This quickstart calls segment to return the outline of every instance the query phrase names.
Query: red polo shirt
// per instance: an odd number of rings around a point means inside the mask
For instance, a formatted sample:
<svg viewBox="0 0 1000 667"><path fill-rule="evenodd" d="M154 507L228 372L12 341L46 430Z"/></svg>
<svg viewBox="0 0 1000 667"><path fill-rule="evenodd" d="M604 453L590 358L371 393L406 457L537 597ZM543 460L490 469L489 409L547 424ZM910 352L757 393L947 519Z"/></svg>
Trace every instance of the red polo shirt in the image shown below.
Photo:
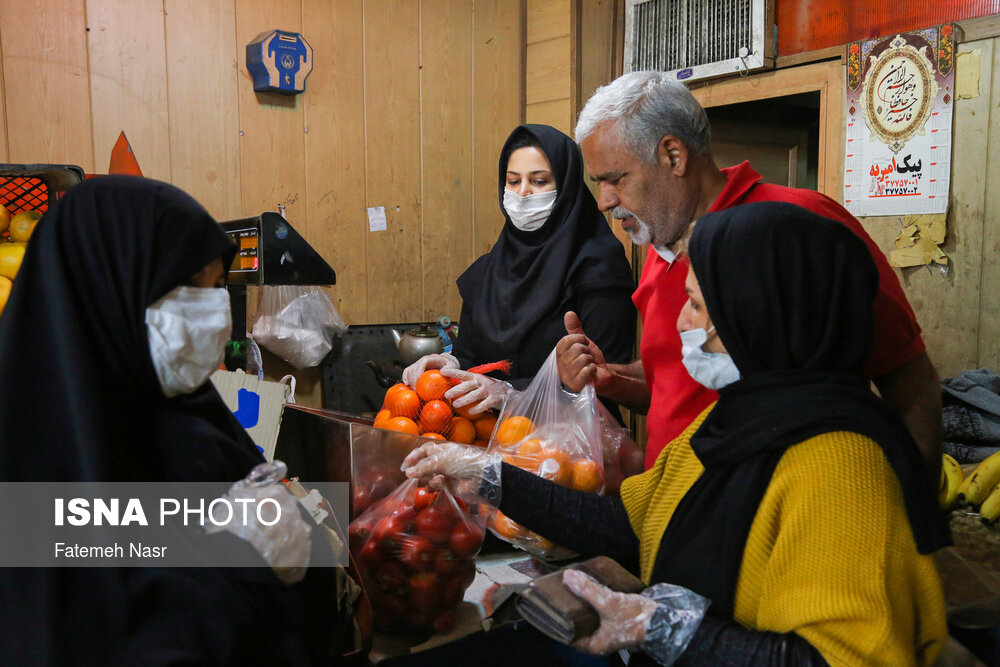
<svg viewBox="0 0 1000 667"><path fill-rule="evenodd" d="M715 392L707 389L693 380L682 365L680 337L676 327L677 318L687 298L684 287L689 264L686 257L668 263L650 247L639 284L632 298L642 317L643 326L640 353L651 402L647 422L646 468L651 467L660 451L718 396ZM717 211L745 203L765 201L783 201L798 205L848 225L869 247L879 270L880 286L874 301L875 333L872 353L863 369L867 377L873 380L901 366L925 350L916 319L896 276L882 252L848 211L827 196L811 190L798 189L759 182L761 177L746 161L739 165L721 170L729 181L709 211Z"/></svg>

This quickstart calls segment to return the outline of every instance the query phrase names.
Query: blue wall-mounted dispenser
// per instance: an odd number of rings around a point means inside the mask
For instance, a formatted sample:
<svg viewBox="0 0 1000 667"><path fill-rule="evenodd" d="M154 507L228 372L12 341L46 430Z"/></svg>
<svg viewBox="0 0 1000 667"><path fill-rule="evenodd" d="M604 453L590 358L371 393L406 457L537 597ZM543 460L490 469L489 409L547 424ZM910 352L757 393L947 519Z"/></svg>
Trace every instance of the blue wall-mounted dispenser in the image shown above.
<svg viewBox="0 0 1000 667"><path fill-rule="evenodd" d="M246 46L246 63L256 92L273 92L290 95L302 93L305 88L305 81L313 67L312 49L301 34L279 30L272 30L260 34Z"/></svg>

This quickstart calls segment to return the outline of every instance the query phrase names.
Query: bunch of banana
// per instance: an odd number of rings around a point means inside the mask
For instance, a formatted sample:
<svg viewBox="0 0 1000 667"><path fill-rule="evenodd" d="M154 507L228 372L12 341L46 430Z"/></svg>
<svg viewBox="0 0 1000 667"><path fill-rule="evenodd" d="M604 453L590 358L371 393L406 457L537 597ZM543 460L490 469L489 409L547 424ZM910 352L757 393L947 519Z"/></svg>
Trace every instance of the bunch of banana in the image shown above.
<svg viewBox="0 0 1000 667"><path fill-rule="evenodd" d="M949 510L953 508L957 501L960 488L964 480L964 475L958 462L952 457L945 453L943 456L940 485L939 490L939 503L941 508L945 510Z"/></svg>
<svg viewBox="0 0 1000 667"><path fill-rule="evenodd" d="M980 463L972 474L964 481L959 489L958 498L973 506L979 506L979 513L982 519L987 522L993 522L1000 518L1000 452L992 455Z"/></svg>

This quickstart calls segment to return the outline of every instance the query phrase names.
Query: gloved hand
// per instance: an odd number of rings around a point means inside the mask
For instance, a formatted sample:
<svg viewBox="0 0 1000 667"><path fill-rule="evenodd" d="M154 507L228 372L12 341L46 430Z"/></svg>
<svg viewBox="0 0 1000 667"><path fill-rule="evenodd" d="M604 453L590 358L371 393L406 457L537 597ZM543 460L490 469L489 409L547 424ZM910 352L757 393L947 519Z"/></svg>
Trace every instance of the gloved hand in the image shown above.
<svg viewBox="0 0 1000 667"><path fill-rule="evenodd" d="M253 500L251 507L258 506L266 500L273 500L280 508L279 520L270 525L259 522L260 516L252 510L246 513L247 521L243 522L244 516L238 511L233 513L225 526L209 521L204 528L207 534L227 531L250 543L278 577L287 583L297 583L303 579L308 568L310 557L312 527L302 518L298 501L280 481L287 475L287 467L280 459L256 465L245 478L234 483L222 497L238 508L241 500ZM271 516L266 509L262 514L268 520Z"/></svg>
<svg viewBox="0 0 1000 667"><path fill-rule="evenodd" d="M508 383L477 373L472 373L458 369L446 368L441 371L443 376L459 380L460 384L453 387L445 393L445 398L452 400L453 407L460 408L475 403L469 410L469 414L478 414L490 409L501 410L507 397L514 388Z"/></svg>
<svg viewBox="0 0 1000 667"><path fill-rule="evenodd" d="M600 614L600 625L595 633L574 643L575 647L586 652L605 654L624 648L641 650L661 665L670 665L682 655L701 622L710 603L708 599L680 586L661 583L648 588L638 595L614 592L583 572L567 569L562 577L566 588L592 605Z"/></svg>
<svg viewBox="0 0 1000 667"><path fill-rule="evenodd" d="M647 627L657 608L656 602L641 595L615 592L599 583L594 578L579 570L566 570L563 575L563 582L566 588L589 603L600 614L600 625L595 633L573 643L574 647L585 652L604 655L622 649L634 649L640 646L645 638Z"/></svg>
<svg viewBox="0 0 1000 667"><path fill-rule="evenodd" d="M452 491L465 496L477 496L496 506L500 500L500 475L502 459L499 455L488 455L484 449L455 443L445 442L427 444L411 452L404 460L401 466L407 477L428 480L428 485L432 488L440 488L449 484Z"/></svg>
<svg viewBox="0 0 1000 667"><path fill-rule="evenodd" d="M457 358L450 354L443 353L425 355L414 363L404 369L402 376L402 382L414 389L418 379L425 370L432 369L457 369L461 367Z"/></svg>

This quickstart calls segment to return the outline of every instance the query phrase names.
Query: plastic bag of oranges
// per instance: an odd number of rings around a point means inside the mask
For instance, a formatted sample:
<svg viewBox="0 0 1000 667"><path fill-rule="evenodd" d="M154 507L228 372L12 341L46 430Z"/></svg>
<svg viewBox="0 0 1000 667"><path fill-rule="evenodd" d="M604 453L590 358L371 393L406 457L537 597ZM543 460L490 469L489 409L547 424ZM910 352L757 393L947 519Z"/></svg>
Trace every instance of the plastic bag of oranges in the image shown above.
<svg viewBox="0 0 1000 667"><path fill-rule="evenodd" d="M444 394L458 382L444 377L438 369L430 369L421 374L412 388L400 382L387 390L382 407L376 417L374 427L464 444L486 447L497 420L495 413L487 412L473 415L468 412L469 406L454 408Z"/></svg>
<svg viewBox="0 0 1000 667"><path fill-rule="evenodd" d="M602 493L605 485L602 445L601 421L596 407L598 403L593 387L588 385L580 394L565 391L559 378L554 349L529 386L508 399L488 446L488 452L500 454L506 462L538 475L555 483L585 492ZM489 519L488 526L497 536L539 557L558 558L570 553L497 512Z"/></svg>

